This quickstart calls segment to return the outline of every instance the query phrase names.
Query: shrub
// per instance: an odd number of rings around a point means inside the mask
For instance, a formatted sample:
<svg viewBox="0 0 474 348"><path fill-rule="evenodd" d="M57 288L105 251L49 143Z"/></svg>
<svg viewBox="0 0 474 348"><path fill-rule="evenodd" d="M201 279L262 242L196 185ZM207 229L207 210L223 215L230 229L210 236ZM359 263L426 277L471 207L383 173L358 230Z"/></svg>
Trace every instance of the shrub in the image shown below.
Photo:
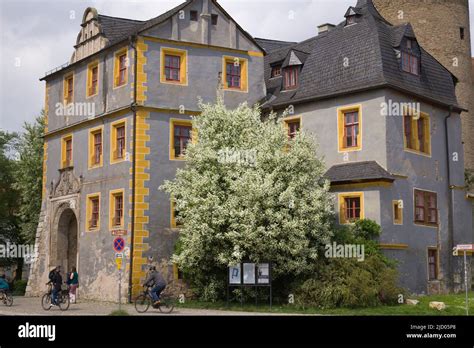
<svg viewBox="0 0 474 348"><path fill-rule="evenodd" d="M396 304L399 294L404 294L404 290L398 286L398 272L395 267L396 263L383 255L380 250L375 239L381 234L381 228L376 222L369 220L360 220L353 225L335 230L334 241L339 244L363 244L365 248L365 258L363 262L359 262L355 259L328 259L320 260L314 276L295 287L295 302L298 306L305 307L333 308L338 307L369 307L384 304Z"/></svg>
<svg viewBox="0 0 474 348"><path fill-rule="evenodd" d="M27 283L27 281L25 280L17 280L13 282L12 292L14 296L24 296L25 294Z"/></svg>

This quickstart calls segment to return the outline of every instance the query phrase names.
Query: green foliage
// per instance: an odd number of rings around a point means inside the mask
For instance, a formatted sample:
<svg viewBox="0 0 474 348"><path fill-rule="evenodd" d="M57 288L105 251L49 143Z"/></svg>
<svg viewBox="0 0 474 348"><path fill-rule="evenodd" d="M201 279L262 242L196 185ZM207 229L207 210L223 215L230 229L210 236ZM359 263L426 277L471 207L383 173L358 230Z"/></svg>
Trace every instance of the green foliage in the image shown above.
<svg viewBox="0 0 474 348"><path fill-rule="evenodd" d="M18 200L18 193L14 188L16 172L15 162L12 157L13 151L13 147L16 136L16 134L0 131L0 243L7 241L15 242L18 240L19 230L19 220L16 214L18 210L19 201ZM11 264L13 260L0 259L0 265L6 265Z"/></svg>
<svg viewBox="0 0 474 348"><path fill-rule="evenodd" d="M26 290L27 282L26 280L16 280L15 282L14 280L12 292L14 296L24 296Z"/></svg>
<svg viewBox="0 0 474 348"><path fill-rule="evenodd" d="M474 170L470 169L465 169L465 182L468 189L470 191L474 190Z"/></svg>
<svg viewBox="0 0 474 348"><path fill-rule="evenodd" d="M381 234L381 228L376 222L369 220L361 220L350 226L344 226L337 230L334 236L334 241L339 244L360 244L365 246L365 258L361 263L355 259L341 258L321 260L317 266L316 274L311 278L295 285L295 298L296 304L303 308L316 307L323 309L341 307L355 308L360 307L370 307L385 304L397 304L398 296L404 294L404 290L398 286L398 275L395 262L385 257L379 249L375 239Z"/></svg>
<svg viewBox="0 0 474 348"><path fill-rule="evenodd" d="M120 310L115 310L110 313L109 316L128 316L130 315L126 310L122 309Z"/></svg>
<svg viewBox="0 0 474 348"><path fill-rule="evenodd" d="M26 243L33 243L35 239L36 230L38 223L38 218L41 210L42 192L43 151L43 139L45 124L44 111L42 111L41 116L37 117L34 123L25 123L23 133L18 137L18 141L16 147L19 158L16 164L16 180L14 186L19 193L20 203L18 213L20 220L21 235Z"/></svg>
<svg viewBox="0 0 474 348"><path fill-rule="evenodd" d="M161 187L175 199L180 221L183 226L180 230L180 243L174 258L199 296L213 300L224 297L228 266L247 260L255 262L270 261L274 262L273 275L276 281L311 273L318 258L318 249L330 240L333 214L332 196L328 193L329 183L322 177L326 169L317 155L317 149L312 136L302 133L298 134L295 139L289 140L281 120L277 120L273 114L263 122L258 107L250 108L244 103L234 110L228 110L220 100L216 105L201 105L202 115L193 119L193 127L197 130L198 140L187 147L186 168L178 170L174 181L168 181Z"/></svg>

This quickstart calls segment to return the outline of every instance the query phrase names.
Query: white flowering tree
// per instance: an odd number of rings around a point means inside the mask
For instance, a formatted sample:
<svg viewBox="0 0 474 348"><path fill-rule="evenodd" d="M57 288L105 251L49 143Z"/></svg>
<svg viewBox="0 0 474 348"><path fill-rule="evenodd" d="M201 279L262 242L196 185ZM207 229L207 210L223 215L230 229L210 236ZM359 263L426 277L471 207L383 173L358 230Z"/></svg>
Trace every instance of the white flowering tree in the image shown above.
<svg viewBox="0 0 474 348"><path fill-rule="evenodd" d="M257 107L251 108L244 104L233 110L228 110L220 101L213 105L201 105L202 114L193 118L194 142L187 147L185 168L178 170L174 181L168 181L161 187L173 197L178 214L177 220L182 226L176 254L174 258L198 291L207 298L219 296L225 285L227 267L243 261L261 262L270 260L273 264L273 278L300 275L314 271L315 262L319 256L318 249L330 240L333 211L331 196L328 192L329 184L323 177L325 170L324 165L317 155L317 148L312 137L302 132L290 139L282 121L272 115L262 122L260 111Z"/></svg>

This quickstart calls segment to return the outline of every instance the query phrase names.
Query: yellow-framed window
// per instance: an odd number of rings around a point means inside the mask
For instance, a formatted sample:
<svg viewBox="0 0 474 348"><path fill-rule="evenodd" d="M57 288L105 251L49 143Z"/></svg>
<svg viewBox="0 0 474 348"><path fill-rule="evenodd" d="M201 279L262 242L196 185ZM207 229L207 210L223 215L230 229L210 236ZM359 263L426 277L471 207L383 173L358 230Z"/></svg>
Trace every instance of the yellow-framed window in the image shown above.
<svg viewBox="0 0 474 348"><path fill-rule="evenodd" d="M177 209L176 208L176 204L174 200L172 199L170 202L170 224L171 228L180 228L182 227L182 223L180 222L178 217L179 213Z"/></svg>
<svg viewBox="0 0 474 348"><path fill-rule="evenodd" d="M430 123L430 119L429 115L425 113L415 114L409 112L405 112L403 119L403 133L404 147L405 151L418 153L430 156L431 154L431 142Z"/></svg>
<svg viewBox="0 0 474 348"><path fill-rule="evenodd" d="M91 194L88 194L86 200L86 231L91 232L100 230L100 216L101 212L100 205L101 202L100 197L100 193L95 193Z"/></svg>
<svg viewBox="0 0 474 348"><path fill-rule="evenodd" d="M127 135L127 124L126 119L122 119L114 122L111 125L111 132L110 130L111 137L110 142L111 140L110 149L110 163L112 164L121 162L126 159L126 153L127 145L126 147Z"/></svg>
<svg viewBox="0 0 474 348"><path fill-rule="evenodd" d="M402 225L403 223L403 201L401 200L394 200L393 199L392 204L393 224L398 225Z"/></svg>
<svg viewBox="0 0 474 348"><path fill-rule="evenodd" d="M224 89L234 91L248 92L248 60L240 57L224 56L222 65L222 84Z"/></svg>
<svg viewBox="0 0 474 348"><path fill-rule="evenodd" d="M61 168L65 168L70 167L73 165L73 134L69 134L61 138Z"/></svg>
<svg viewBox="0 0 474 348"><path fill-rule="evenodd" d="M124 229L124 214L125 208L124 204L125 202L124 189L119 189L115 190L111 190L109 196L109 230L120 229Z"/></svg>
<svg viewBox="0 0 474 348"><path fill-rule="evenodd" d="M160 52L160 83L166 83L180 85L187 85L187 50L165 47L161 47Z"/></svg>
<svg viewBox="0 0 474 348"><path fill-rule="evenodd" d="M63 88L64 104L68 104L73 103L74 99L74 75L75 74L71 73L64 77Z"/></svg>
<svg viewBox="0 0 474 348"><path fill-rule="evenodd" d="M96 61L88 65L87 82L86 97L90 97L95 96L98 94L99 86L99 63L97 59Z"/></svg>
<svg viewBox="0 0 474 348"><path fill-rule="evenodd" d="M115 89L116 88L126 85L128 80L128 69L129 65L128 50L127 48L123 48L115 52L114 57L114 81L113 85Z"/></svg>
<svg viewBox="0 0 474 348"><path fill-rule="evenodd" d="M185 160L185 155L186 149L188 145L196 136L195 132L193 132L192 124L191 120L174 119L170 119L170 142L169 146L170 150L170 160Z"/></svg>
<svg viewBox="0 0 474 348"><path fill-rule="evenodd" d="M301 117L299 116L295 116L293 117L289 117L284 119L285 126L287 131L287 134L289 139L293 139L300 130L301 128Z"/></svg>
<svg viewBox="0 0 474 348"><path fill-rule="evenodd" d="M91 129L89 132L89 169L93 168L102 167L103 163L103 126L102 126Z"/></svg>
<svg viewBox="0 0 474 348"><path fill-rule="evenodd" d="M348 193L338 193L339 209L339 220L340 224L349 224L354 222L358 220L364 219L364 192L352 192Z"/></svg>
<svg viewBox="0 0 474 348"><path fill-rule="evenodd" d="M342 107L337 109L338 117L338 148L339 152L343 152L358 151L362 149L362 105L353 105L351 106Z"/></svg>

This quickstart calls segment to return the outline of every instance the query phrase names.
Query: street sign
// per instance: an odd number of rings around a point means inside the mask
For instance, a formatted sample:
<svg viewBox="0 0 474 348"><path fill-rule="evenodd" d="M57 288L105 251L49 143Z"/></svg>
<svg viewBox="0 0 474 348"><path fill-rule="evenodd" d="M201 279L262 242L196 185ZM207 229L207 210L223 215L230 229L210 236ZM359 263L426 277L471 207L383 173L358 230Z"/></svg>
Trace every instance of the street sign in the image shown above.
<svg viewBox="0 0 474 348"><path fill-rule="evenodd" d="M128 233L128 231L123 229L116 229L118 230L112 230L111 233L113 236L126 236Z"/></svg>
<svg viewBox="0 0 474 348"><path fill-rule="evenodd" d="M116 258L115 260L117 267L118 270L121 270L122 268L122 260L124 259L120 258Z"/></svg>
<svg viewBox="0 0 474 348"><path fill-rule="evenodd" d="M118 258L123 259L124 255L123 253L116 253L115 256L116 260Z"/></svg>
<svg viewBox="0 0 474 348"><path fill-rule="evenodd" d="M120 253L124 250L125 246L125 241L123 238L119 237L115 238L113 243L113 247L115 251L115 252Z"/></svg>

